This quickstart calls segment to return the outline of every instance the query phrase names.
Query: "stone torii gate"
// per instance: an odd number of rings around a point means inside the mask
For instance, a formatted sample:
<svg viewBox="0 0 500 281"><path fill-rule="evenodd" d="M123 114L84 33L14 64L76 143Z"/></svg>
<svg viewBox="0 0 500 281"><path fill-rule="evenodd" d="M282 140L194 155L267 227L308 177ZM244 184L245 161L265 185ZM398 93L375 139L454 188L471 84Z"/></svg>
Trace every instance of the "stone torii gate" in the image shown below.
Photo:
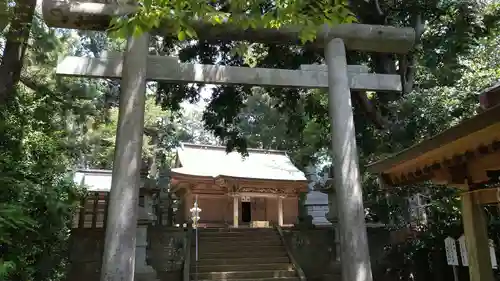
<svg viewBox="0 0 500 281"><path fill-rule="evenodd" d="M365 222L352 108L349 89L367 90L401 91L401 83L398 75L370 74L363 66L348 66L346 62L346 49L369 52L406 53L414 46L415 34L413 28L399 28L358 24L344 24L331 27L326 25L318 28L317 39L313 44L324 49L327 66L304 66L299 70L249 68L178 63L177 59L170 57L148 56L149 33L128 38L126 50L123 54L100 58L88 58L66 57L58 64L57 73L65 76L121 78L121 91L112 184L101 275L101 281L133 280L134 275L138 188L144 117L146 80L152 80L179 83L243 84L261 86L273 86L315 88L328 88L331 125L335 130L332 134L332 147L334 163L334 173L339 215L342 274L342 281L371 281L372 277ZM111 17L133 13L137 7L123 4L90 2L69 2L62 0L44 0L43 13L46 23L52 27L94 30L106 30ZM241 30L236 26L228 24L216 25L195 21L192 25L201 39L235 41L242 40L265 43L299 43L299 28ZM154 31L164 35L170 35L171 31L159 29Z"/></svg>

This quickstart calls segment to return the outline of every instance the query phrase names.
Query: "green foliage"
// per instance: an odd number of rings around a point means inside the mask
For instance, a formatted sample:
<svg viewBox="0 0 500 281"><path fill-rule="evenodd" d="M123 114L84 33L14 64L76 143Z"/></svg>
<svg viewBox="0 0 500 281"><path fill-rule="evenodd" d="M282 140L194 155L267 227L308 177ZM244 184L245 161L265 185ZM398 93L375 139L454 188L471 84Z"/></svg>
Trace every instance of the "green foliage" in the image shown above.
<svg viewBox="0 0 500 281"><path fill-rule="evenodd" d="M361 23L421 27L417 22L426 23L415 51L404 58L385 54L363 54L348 52L348 63L368 65L373 71L383 73L405 73L404 80L411 90L403 95L391 93L352 93L361 167L436 134L474 114L478 103L477 92L499 79L498 24L500 17L498 4L482 5L468 1L374 1L354 0L349 7ZM204 115L205 127L226 143L229 149L244 151L247 146L288 150L300 166L319 161L331 160L329 156L331 134L336 128L331 128L328 113L327 93L323 90L275 89L254 89L237 86L221 86L214 89ZM418 192L428 194L431 204L427 207L429 226L417 228L416 237L398 245L388 252L390 262L385 269L396 273L391 276L400 281L420 271L419 281L442 269L442 237L455 234L460 230L460 216L456 190L432 186L406 187L391 191L388 197L379 188L375 178L362 170L364 191L369 220L388 222L390 217L395 228L407 228L409 216L406 197ZM256 44L252 48L259 49L249 58L248 46L233 43L200 41L188 44L167 40L164 51L180 48L181 60L225 65L295 69L302 64L323 63L322 54L308 47ZM164 106L174 109L181 100L198 100L196 87L159 84L158 98ZM378 112L388 124L382 129L374 122L373 111ZM359 98L364 94L373 107L371 113ZM429 257L438 268L430 270Z"/></svg>
<svg viewBox="0 0 500 281"><path fill-rule="evenodd" d="M210 2L143 0L138 14L128 19L116 19L113 28L127 32L132 28L139 33L165 23L172 33L162 40L152 37L152 44L160 55L180 50L181 60L230 65L296 69L300 64L323 63L323 54L307 46L253 44L249 45L231 42L192 42L196 35L192 27L192 20L206 20L216 24L227 23L243 29L258 27L278 28L283 25L302 26L301 40L306 41L314 39L314 27L323 23L335 24L354 21L352 10L360 23L418 27L417 18L427 23L418 48L405 58L384 54L370 54L348 53L348 63L369 65L376 72L397 73L400 65L406 80L413 83L413 91L404 96L387 93L369 93L368 100L392 125L387 130L377 130L358 98L366 93L353 93L356 127L362 165L408 146L445 129L473 113L477 104L476 92L500 77L498 50L498 30L492 28L499 20L499 5L473 5L468 1L367 1L363 0L343 1L252 1ZM104 49L119 50L123 48L123 40L111 40L100 33L80 31L77 39L67 32L48 30L36 20L24 68L14 99L0 110L0 187L0 278L11 280L62 280L71 215L81 191L76 189L67 170L81 161L85 167L111 168L117 118L119 83L113 80L66 79L55 78L53 72L57 56L70 53L99 56ZM238 86L217 86L212 91L212 96L203 115L204 128L218 137L231 149L236 149L244 153L247 146L288 150L300 167L329 158L331 131L328 114L327 93L322 90L278 89L254 89ZM407 213L403 198L416 192L426 193L430 197L429 218L433 223L418 229L418 238L399 245L393 260L402 262L397 267L399 278L415 272L410 262L422 259L438 248L444 235L455 233L460 222L455 190L425 186L394 190L389 208L373 177L365 175L364 184L370 219L377 220L393 219L395 226L402 227L406 225ZM144 145L144 159L160 155L164 162L172 148L181 140L209 142L216 141L200 132L202 127L189 119L200 118L199 114L180 119L178 115L181 101L198 102L200 86L159 84L155 101L148 99ZM155 135L160 139L157 149L153 149L152 142ZM4 12L5 1L0 3L0 15ZM0 16L0 34L3 26Z"/></svg>
<svg viewBox="0 0 500 281"><path fill-rule="evenodd" d="M11 9L8 4L10 2L6 0L0 0L0 34L2 34L8 25L9 23L9 19L11 15L12 9Z"/></svg>
<svg viewBox="0 0 500 281"><path fill-rule="evenodd" d="M202 2L181 0L168 1L162 0L139 0L140 6L138 11L133 17L115 18L112 23L110 30L118 33L119 37L129 34L136 34L156 28L167 25L169 30L181 41L198 37L193 27L193 21L202 21L215 25L226 24L239 27L243 30L251 28L279 28L284 25L300 27L300 37L303 42L312 41L315 37L317 26L324 24L334 24L355 22L356 18L350 11L345 0L337 0L332 3L330 0L312 1L281 0L272 2L261 0L248 1L244 0Z"/></svg>
<svg viewBox="0 0 500 281"><path fill-rule="evenodd" d="M461 60L481 44L481 39L492 33L499 14L474 6L467 10L468 25L464 23L454 11L463 7L463 1L448 1L443 7L427 1L395 1L395 7L383 6L384 16L374 16L376 10L373 5L374 1L352 1L351 10L355 12L360 22L370 24L384 24L384 19L395 25L410 25L408 19L420 14L431 23L421 37L422 45L409 57L411 65L407 66L408 80L415 87L414 97L419 97L426 90L428 98L433 95L432 91L439 91L437 87L453 87L462 78L462 73L467 72L468 66ZM254 44L257 55L248 58L248 48L239 52L234 50L241 47L240 43L212 42L200 42L189 44L165 39L164 51L168 52L180 48L179 55L182 61L194 61L207 64L214 63L238 66L252 66L294 69L302 64L323 63L322 54L312 48L283 45L270 45ZM315 151L329 146L329 128L327 100L327 92L318 90L306 91L298 89L266 89L267 93L273 101L273 107L286 114L286 128L296 132L290 139L307 138L313 142L311 151ZM212 99L208 105L204 119L206 128L236 149L244 151L240 146L246 146L242 132L233 124L252 91L250 87L220 86L213 89ZM393 93L370 93L367 103L373 105L371 111L379 112L390 126L379 132L371 125L374 121L373 114L367 114L367 109L357 97L366 93L353 93L358 138L368 150L361 153L369 155L378 150L377 142L372 142L372 135L385 140L406 129L399 123L407 118L400 118L396 113L402 101L400 96ZM397 65L402 63L401 59L383 54L362 54L349 52L348 62L352 64L360 63L369 65L376 72L397 74ZM163 106L177 110L179 102L186 100L197 100L198 88L184 85L174 86L160 83L158 99ZM434 31L445 25L448 30L454 30L454 35L445 41L442 34ZM397 144L386 140L385 145L394 145L389 152L397 150ZM453 91L449 93L470 93L478 89L475 87L466 91ZM293 112L307 112L303 118ZM451 43L459 46L451 50ZM313 131L316 137L309 137ZM449 21L447 17L452 17L454 21ZM318 126L319 130L310 129ZM384 5L390 5L384 0ZM462 100L456 96L456 101ZM307 127L308 133L304 133Z"/></svg>
<svg viewBox="0 0 500 281"><path fill-rule="evenodd" d="M87 121L90 125L85 135L86 139L87 151L85 155L86 162L90 167L106 169L111 169L113 161L118 117L118 107L111 107L108 112L109 116L108 122L104 123L99 123L98 116L88 119ZM175 122L174 116L168 112L164 111L158 106L156 106L154 100L148 98L146 102L145 128L152 128L157 127L158 120L164 120L171 124ZM143 136L143 159L147 159L152 156L154 147L152 143L152 139L151 135L145 134ZM165 134L175 138L175 136L170 135L174 129L173 127Z"/></svg>
<svg viewBox="0 0 500 281"><path fill-rule="evenodd" d="M9 204L4 203L0 205L0 233L6 233L7 235L0 237L0 244L8 245L12 245L13 239L8 231L9 230L17 230L22 229L32 231L34 231L34 227L37 222L24 214L23 209L19 205Z"/></svg>
<svg viewBox="0 0 500 281"><path fill-rule="evenodd" d="M36 19L32 29L32 40L25 58L21 81L11 102L1 108L0 131L2 138L0 145L0 203L0 280L63 280L66 269L69 233L75 208L84 191L77 188L73 182L71 173L67 171L75 166L95 168L111 168L118 115L118 104L119 82L111 80L56 78L54 72L58 56L70 54L99 56L103 50L119 50L123 48L123 40L113 40L106 37L104 33L90 32L80 32L77 37L71 32L50 30ZM162 167L168 167L168 155L178 142L192 137L177 125L179 115L156 106L154 99L148 98L146 105L144 144L144 160L160 154ZM159 139L158 148L153 145L153 136Z"/></svg>
<svg viewBox="0 0 500 281"><path fill-rule="evenodd" d="M419 86L402 100L389 106L397 110L397 126L390 135L383 132L377 132L369 142L374 144L375 140L379 145L370 145L370 154L368 159L381 158L435 135L469 117L475 114L478 104L477 93L500 79L499 48L498 30L490 30L494 34L479 39L477 46L471 48L468 54L454 58L458 63L458 77L452 85L439 81L434 72L423 68L418 72L416 80ZM388 199L380 190L373 176L365 175L364 179L365 193L372 203L369 210L371 214L376 214L387 223L391 223L396 230L408 227L409 218L407 197L417 193L424 194L428 197L429 205L425 208L428 224L418 225L414 229L414 237L387 248L387 261L383 280L399 280L404 279L425 280L433 276L442 279L451 278L451 272L443 271L447 267L445 263L445 255L442 242L448 235L457 238L464 232L461 222L459 190L427 184L416 186L406 186L391 189ZM491 216L493 221L499 215L495 211ZM498 227L491 227L497 230L491 237L498 236ZM377 201L376 198L384 198L384 201ZM390 201L389 207L385 199Z"/></svg>
<svg viewBox="0 0 500 281"><path fill-rule="evenodd" d="M33 40L26 56L25 69L21 76L22 85L18 86L13 99L0 107L0 134L2 138L0 145L0 205L0 280L62 280L65 269L67 243L69 236L69 228L80 193L67 170L73 162L67 141L70 137L65 118L68 112L79 108L61 97L65 96L69 98L76 92L67 92L67 85L58 84L51 71L59 53L65 45L60 40L66 41L64 37L59 39L53 31L48 31L39 21L35 21L32 31Z"/></svg>
<svg viewBox="0 0 500 281"><path fill-rule="evenodd" d="M178 129L179 134L178 137L180 141L188 142L192 143L201 144L218 145L220 141L212 134L206 130L205 131L203 120L203 108L196 107L190 108L188 107L183 110L182 116L177 123L179 128Z"/></svg>
<svg viewBox="0 0 500 281"><path fill-rule="evenodd" d="M43 280L54 277L62 269L66 255L65 246L69 233L69 225L75 205L78 191L66 171L68 163L62 133L54 133L51 127L55 125L39 120L38 115L46 114L48 118L54 117L54 112L50 112L53 107L51 100L33 106L30 98L32 94L23 95L18 93L17 107L1 108L2 117L1 131L3 141L0 150L1 157L0 164L1 177L0 182L2 189L0 193L0 201L4 202L0 218L0 229L1 259L0 270L8 280Z"/></svg>

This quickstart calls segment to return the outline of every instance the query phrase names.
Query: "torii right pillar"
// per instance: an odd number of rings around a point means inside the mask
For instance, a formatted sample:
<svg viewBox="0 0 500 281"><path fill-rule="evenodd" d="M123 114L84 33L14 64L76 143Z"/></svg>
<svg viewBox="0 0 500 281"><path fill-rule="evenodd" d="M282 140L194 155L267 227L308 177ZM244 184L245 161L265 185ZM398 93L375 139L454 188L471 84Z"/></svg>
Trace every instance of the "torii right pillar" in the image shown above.
<svg viewBox="0 0 500 281"><path fill-rule="evenodd" d="M337 197L339 222L340 250L342 277L342 281L372 281L372 275L365 220L365 216L363 204L362 188L360 178L357 148L355 136L355 130L350 90L347 71L346 50L342 39L336 38L327 43L325 50L325 57L328 70L329 113L331 121L332 146L334 170L334 179Z"/></svg>

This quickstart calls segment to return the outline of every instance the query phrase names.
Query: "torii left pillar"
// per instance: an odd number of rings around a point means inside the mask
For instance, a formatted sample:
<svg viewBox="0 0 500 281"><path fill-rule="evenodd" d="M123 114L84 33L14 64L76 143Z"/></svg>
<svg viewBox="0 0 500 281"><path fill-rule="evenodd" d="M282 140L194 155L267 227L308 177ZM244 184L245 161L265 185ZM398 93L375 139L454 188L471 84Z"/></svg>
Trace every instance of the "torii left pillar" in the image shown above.
<svg viewBox="0 0 500 281"><path fill-rule="evenodd" d="M334 169L334 179L336 191L338 208L342 277L342 281L372 281L372 275L365 220L362 190L359 168L354 122L350 90L348 80L345 44L342 39L336 38L327 43L325 50L325 58L328 68L328 87L329 112L331 124L332 154Z"/></svg>
<svg viewBox="0 0 500 281"><path fill-rule="evenodd" d="M120 93L118 126L116 137L116 144L113 165L112 183L110 193L103 258L101 272L101 281L133 281L135 273L135 260L138 213L138 202L140 183L140 176L144 123L146 81L147 59L149 39L149 35L145 33L139 36L131 36L128 40L123 63Z"/></svg>

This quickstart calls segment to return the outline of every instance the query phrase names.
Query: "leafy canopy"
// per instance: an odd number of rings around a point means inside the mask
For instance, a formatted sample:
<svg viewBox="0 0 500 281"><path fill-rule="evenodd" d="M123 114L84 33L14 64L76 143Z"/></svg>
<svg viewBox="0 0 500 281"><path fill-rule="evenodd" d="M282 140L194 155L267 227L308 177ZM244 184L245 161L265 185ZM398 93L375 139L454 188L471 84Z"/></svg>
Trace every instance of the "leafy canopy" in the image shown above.
<svg viewBox="0 0 500 281"><path fill-rule="evenodd" d="M333 4L328 0L278 0L274 1L258 0L205 1L185 0L140 0L138 12L131 16L114 18L111 25L111 30L116 32L120 37L131 33L138 34L167 24L172 33L177 35L179 40L198 37L192 26L192 21L208 22L214 25L227 24L240 27L244 30L251 28L279 28L284 25L301 27L300 39L304 42L314 39L317 26L324 24L330 24L351 23L356 21L354 14L347 8L348 0L335 0Z"/></svg>

